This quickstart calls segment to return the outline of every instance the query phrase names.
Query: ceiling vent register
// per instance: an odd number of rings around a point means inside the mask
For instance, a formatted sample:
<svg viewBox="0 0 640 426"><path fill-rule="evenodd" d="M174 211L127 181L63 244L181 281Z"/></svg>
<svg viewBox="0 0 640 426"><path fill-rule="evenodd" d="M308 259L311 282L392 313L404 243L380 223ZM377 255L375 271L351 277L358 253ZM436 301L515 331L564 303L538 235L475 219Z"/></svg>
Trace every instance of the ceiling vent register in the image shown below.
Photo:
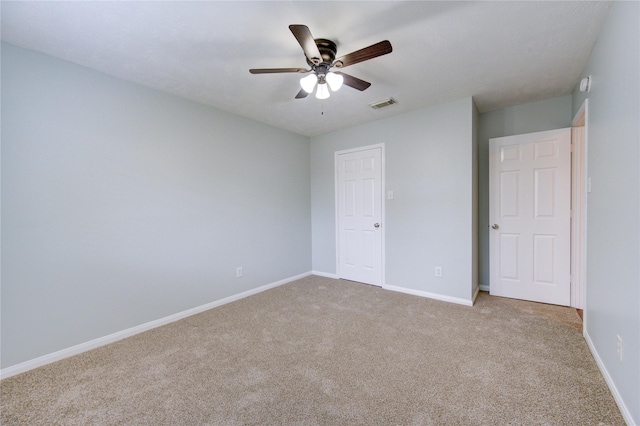
<svg viewBox="0 0 640 426"><path fill-rule="evenodd" d="M372 109L379 109L387 107L398 103L395 99L391 98L389 98L382 101L376 102L375 102L369 105Z"/></svg>

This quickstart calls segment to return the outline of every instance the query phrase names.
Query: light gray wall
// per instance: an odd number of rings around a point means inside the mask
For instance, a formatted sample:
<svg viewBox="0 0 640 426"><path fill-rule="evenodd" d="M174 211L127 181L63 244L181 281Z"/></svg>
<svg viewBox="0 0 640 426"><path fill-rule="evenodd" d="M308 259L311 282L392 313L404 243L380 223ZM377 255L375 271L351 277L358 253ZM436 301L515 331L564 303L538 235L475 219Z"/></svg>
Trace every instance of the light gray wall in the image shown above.
<svg viewBox="0 0 640 426"><path fill-rule="evenodd" d="M487 112L479 115L478 129L479 203L479 276L480 284L488 287L490 282L489 257L489 139L497 137L509 136L547 130L571 127L572 116L571 111L571 95L565 96Z"/></svg>
<svg viewBox="0 0 640 426"><path fill-rule="evenodd" d="M2 44L2 368L311 270L309 139L224 112L119 80L51 57ZM235 266L244 266L244 277L237 280Z"/></svg>
<svg viewBox="0 0 640 426"><path fill-rule="evenodd" d="M592 88L589 94L588 141L587 171L592 181L592 190L587 199L587 238L586 331L606 369L636 424L640 424L640 161L640 2L621 2L614 5L593 50L588 64L581 77L592 75ZM586 97L575 88L573 99L573 112L577 112ZM623 337L623 362L619 361L616 351L616 335Z"/></svg>
<svg viewBox="0 0 640 426"><path fill-rule="evenodd" d="M394 190L394 200L386 200L386 220L384 224L386 243L386 275L385 284L467 300L471 300L473 281L473 180L473 103L470 97L453 102L413 112L313 138L311 142L311 170L313 270L331 274L336 273L334 152L355 147L384 143L386 156L386 190ZM443 277L437 279L434 275L435 266L443 267Z"/></svg>

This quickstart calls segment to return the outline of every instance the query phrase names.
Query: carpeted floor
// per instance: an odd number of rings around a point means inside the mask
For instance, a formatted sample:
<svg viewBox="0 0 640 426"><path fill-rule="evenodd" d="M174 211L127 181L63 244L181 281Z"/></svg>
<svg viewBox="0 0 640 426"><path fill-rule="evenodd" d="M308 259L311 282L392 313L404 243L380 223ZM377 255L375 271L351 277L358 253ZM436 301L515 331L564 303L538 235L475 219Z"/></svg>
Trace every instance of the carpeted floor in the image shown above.
<svg viewBox="0 0 640 426"><path fill-rule="evenodd" d="M482 293L473 308L393 292L361 284L312 276L182 320L0 382L2 425L154 424L269 425L275 424L326 425L358 424L369 425L569 425L621 425L625 424L579 330L580 320L573 309L502 299Z"/></svg>

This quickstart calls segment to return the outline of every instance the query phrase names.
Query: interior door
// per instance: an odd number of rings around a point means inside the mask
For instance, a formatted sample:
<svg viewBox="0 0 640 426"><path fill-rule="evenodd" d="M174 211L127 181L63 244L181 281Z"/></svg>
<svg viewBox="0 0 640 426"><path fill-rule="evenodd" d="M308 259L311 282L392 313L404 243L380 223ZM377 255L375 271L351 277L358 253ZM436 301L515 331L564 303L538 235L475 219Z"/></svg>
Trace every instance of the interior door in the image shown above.
<svg viewBox="0 0 640 426"><path fill-rule="evenodd" d="M382 145L363 149L336 152L337 221L338 261L337 269L339 278L380 286L382 285L382 226L383 180Z"/></svg>
<svg viewBox="0 0 640 426"><path fill-rule="evenodd" d="M571 176L571 128L490 139L490 248L490 294L500 296L568 306L570 301L570 228Z"/></svg>

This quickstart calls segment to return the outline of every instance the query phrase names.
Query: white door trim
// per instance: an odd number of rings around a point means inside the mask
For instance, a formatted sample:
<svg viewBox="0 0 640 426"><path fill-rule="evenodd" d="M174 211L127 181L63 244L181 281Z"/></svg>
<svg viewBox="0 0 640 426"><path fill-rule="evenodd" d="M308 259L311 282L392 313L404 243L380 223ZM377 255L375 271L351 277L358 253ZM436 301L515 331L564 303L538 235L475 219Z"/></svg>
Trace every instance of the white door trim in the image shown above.
<svg viewBox="0 0 640 426"><path fill-rule="evenodd" d="M587 211L586 207L587 199L586 195L587 169L588 109L588 100L586 98L572 121L572 145L573 149L572 158L572 222L571 251L571 306L580 309L584 309L586 304L586 234L587 220L586 215ZM586 326L586 316L582 321Z"/></svg>
<svg viewBox="0 0 640 426"><path fill-rule="evenodd" d="M381 184L380 188L381 194L381 218L382 222L381 231L381 286L386 285L385 274L385 266L386 262L385 249L386 220L385 211L386 198L385 197L385 156L385 145L382 143L344 150L334 151L334 208L335 212L334 221L335 234L336 272L337 278L341 278L340 265L340 257L339 246L340 242L339 227L339 199L338 176L338 159L339 155L379 148L381 149Z"/></svg>

